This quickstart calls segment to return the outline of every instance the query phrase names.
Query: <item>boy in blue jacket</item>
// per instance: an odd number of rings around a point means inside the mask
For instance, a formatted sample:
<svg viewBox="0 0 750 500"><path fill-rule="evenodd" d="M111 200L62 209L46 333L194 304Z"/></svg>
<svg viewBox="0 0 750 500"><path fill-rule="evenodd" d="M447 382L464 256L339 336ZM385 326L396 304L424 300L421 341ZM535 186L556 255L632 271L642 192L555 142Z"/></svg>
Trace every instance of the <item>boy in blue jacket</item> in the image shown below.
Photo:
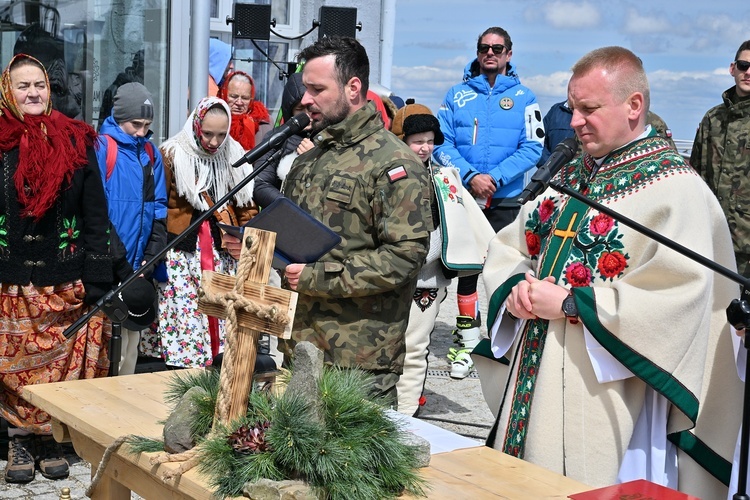
<svg viewBox="0 0 750 500"><path fill-rule="evenodd" d="M162 158L159 151L149 140L152 134L149 129L154 117L153 97L142 84L133 82L119 87L114 98L112 113L101 125L97 157L108 203L108 212L112 227L111 242L117 279L121 281L162 250L166 244L167 193ZM134 326L132 321L122 327L122 355L119 367L119 375L133 374L137 360L140 330L127 328ZM144 278L150 278L151 268L142 270ZM149 325L137 325L145 329Z"/></svg>

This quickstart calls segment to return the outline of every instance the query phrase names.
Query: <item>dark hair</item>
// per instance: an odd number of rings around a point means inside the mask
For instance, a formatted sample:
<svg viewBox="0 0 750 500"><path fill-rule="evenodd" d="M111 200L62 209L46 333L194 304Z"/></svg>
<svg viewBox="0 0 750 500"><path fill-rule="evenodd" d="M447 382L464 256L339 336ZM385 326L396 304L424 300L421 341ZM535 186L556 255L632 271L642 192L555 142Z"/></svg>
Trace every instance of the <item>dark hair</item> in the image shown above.
<svg viewBox="0 0 750 500"><path fill-rule="evenodd" d="M340 87L344 87L352 77L357 77L362 83L361 95L365 97L369 87L369 75L370 71L369 60L365 49L355 38L335 36L331 37L325 37L305 48L298 55L298 59L306 62L320 57L335 55L335 66Z"/></svg>
<svg viewBox="0 0 750 500"><path fill-rule="evenodd" d="M735 61L739 59L741 51L750 50L750 40L745 40L740 46L736 53L735 57L733 61Z"/></svg>
<svg viewBox="0 0 750 500"><path fill-rule="evenodd" d="M512 48L512 43L511 38L507 31L500 27L491 27L487 29L478 37L477 44L481 43L483 37L487 35L492 34L503 37L504 39L504 45L506 46L506 50L510 51Z"/></svg>

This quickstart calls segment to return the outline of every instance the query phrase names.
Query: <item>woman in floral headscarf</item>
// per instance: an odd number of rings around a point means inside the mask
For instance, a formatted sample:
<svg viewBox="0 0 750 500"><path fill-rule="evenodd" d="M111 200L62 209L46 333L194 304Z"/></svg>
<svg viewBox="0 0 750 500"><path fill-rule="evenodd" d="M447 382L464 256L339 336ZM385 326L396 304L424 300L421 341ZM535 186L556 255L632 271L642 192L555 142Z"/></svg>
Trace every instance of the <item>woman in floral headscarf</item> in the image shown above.
<svg viewBox="0 0 750 500"><path fill-rule="evenodd" d="M255 84L252 78L246 72L236 71L226 77L218 92L218 96L226 101L232 112L232 123L230 133L231 137L238 141L246 151L255 147L257 137L262 125L270 125L270 118L268 110L262 102L255 100Z"/></svg>
<svg viewBox="0 0 750 500"><path fill-rule="evenodd" d="M9 457L5 472L5 481L20 483L33 481L36 466L45 477L56 480L68 476L68 465L60 447L52 437L49 415L23 400L19 395L25 385L106 376L108 367L106 344L112 325L99 313L68 339L64 331L87 312L87 306L101 298L112 286L112 265L109 254L106 202L93 145L95 131L85 123L68 118L51 108L49 81L44 66L37 60L25 54L17 54L0 77L2 96L0 103L0 267L0 414L9 424Z"/></svg>
<svg viewBox="0 0 750 500"><path fill-rule="evenodd" d="M240 249L240 240L220 231L217 222L236 225L245 223L257 213L252 197L253 185L251 180L235 197L166 255L168 281L160 285L158 332L142 336L141 349L145 354L165 358L167 365L178 367L193 367L206 366L223 349L223 321L203 314L196 310L202 270L211 270L230 274L234 272ZM229 106L218 97L208 97L201 100L189 117L182 130L161 145L168 195L167 231L170 239L174 239L215 202L223 197L253 170L249 164L234 169L231 165L244 155L244 150L229 134L231 119Z"/></svg>

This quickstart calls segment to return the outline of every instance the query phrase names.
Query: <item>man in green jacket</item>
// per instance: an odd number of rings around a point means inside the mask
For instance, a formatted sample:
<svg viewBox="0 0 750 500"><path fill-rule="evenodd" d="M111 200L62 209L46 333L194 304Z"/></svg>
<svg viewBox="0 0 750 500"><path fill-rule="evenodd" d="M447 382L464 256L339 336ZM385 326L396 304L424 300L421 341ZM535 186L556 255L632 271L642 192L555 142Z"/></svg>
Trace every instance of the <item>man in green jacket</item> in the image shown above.
<svg viewBox="0 0 750 500"><path fill-rule="evenodd" d="M750 171L750 39L741 44L728 70L737 83L722 94L723 103L716 106L708 111L703 118L695 138L690 159L691 164L705 180L718 199L727 218L733 242L738 272L746 277L750 275L750 179L748 175Z"/></svg>
<svg viewBox="0 0 750 500"><path fill-rule="evenodd" d="M285 181L283 194L342 237L340 244L314 263L291 263L286 267L285 278L291 288L300 293L291 342L282 342L286 355L294 341L309 340L324 351L326 363L347 368L359 367L375 375L373 393L395 399L397 381L404 365L404 335L417 276L427 254L429 233L434 227L431 211L432 194L428 172L414 153L401 141L387 130L375 106L367 101L369 62L365 49L353 38L326 37L304 49L298 56L305 61L303 79L306 89L302 102L312 120L312 139L316 147L296 158Z"/></svg>

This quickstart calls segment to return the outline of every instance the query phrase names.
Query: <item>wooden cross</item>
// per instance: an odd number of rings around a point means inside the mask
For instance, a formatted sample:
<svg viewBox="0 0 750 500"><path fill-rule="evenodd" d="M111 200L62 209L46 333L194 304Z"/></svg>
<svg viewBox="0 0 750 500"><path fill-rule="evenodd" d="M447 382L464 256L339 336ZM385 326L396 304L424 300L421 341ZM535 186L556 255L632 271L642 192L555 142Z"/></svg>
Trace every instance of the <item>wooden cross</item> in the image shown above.
<svg viewBox="0 0 750 500"><path fill-rule="evenodd" d="M551 267L553 270L555 266L558 259L567 239L576 237L576 232L572 230L575 224L576 219L578 214L574 213L572 217L566 230L559 228L555 228L552 235L559 237L563 239Z"/></svg>
<svg viewBox="0 0 750 500"><path fill-rule="evenodd" d="M198 302L198 310L205 314L226 319L224 350L214 423L220 422L226 424L245 415L252 383L257 351L258 340L261 332L287 339L291 338L291 331L297 300L297 293L267 285L275 245L276 233L245 227L243 237L243 243L236 277L209 271L203 271L201 290Z"/></svg>

